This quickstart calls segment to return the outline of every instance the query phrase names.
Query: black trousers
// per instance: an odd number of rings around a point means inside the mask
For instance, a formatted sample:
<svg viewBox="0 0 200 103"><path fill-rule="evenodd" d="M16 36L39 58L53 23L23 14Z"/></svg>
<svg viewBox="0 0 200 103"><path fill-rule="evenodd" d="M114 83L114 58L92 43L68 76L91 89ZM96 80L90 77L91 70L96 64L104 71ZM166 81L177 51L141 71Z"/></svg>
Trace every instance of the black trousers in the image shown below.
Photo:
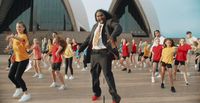
<svg viewBox="0 0 200 103"><path fill-rule="evenodd" d="M68 67L70 69L71 73L72 76L73 74L73 68L72 67L73 57L69 58L65 58L65 72L66 76L68 72Z"/></svg>
<svg viewBox="0 0 200 103"><path fill-rule="evenodd" d="M93 49L91 56L91 67L92 83L92 88L95 95L96 96L100 96L101 94L100 82L99 77L102 69L103 71L103 73L107 83L109 87L109 91L112 96L113 100L119 99L119 94L118 96L117 92L114 79L113 74L111 70L112 65L112 61L110 57L111 57L107 50L98 50L94 51Z"/></svg>
<svg viewBox="0 0 200 103"><path fill-rule="evenodd" d="M13 82L17 89L18 88L22 88L23 91L27 91L27 88L25 83L23 79L22 80L22 76L29 62L29 59L19 62L14 62L12 65L8 75L9 79Z"/></svg>

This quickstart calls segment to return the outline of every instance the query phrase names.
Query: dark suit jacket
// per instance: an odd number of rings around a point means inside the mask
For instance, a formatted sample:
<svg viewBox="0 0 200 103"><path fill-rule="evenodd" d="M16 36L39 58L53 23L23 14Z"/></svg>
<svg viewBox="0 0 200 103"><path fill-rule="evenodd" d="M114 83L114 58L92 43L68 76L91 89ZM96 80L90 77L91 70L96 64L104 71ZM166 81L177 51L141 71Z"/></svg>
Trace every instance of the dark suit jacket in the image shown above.
<svg viewBox="0 0 200 103"><path fill-rule="evenodd" d="M121 34L122 30L122 29L119 23L116 22L111 19L107 20L103 27L102 32L102 41L103 43L107 48L109 50L113 49L111 48L111 44L107 42L108 38L109 38L108 35L114 39L115 41L120 34ZM96 23L93 27L90 34L83 43L80 47L79 52L82 52L88 45L89 50L92 50L92 43L94 35L94 33L98 25L98 23Z"/></svg>

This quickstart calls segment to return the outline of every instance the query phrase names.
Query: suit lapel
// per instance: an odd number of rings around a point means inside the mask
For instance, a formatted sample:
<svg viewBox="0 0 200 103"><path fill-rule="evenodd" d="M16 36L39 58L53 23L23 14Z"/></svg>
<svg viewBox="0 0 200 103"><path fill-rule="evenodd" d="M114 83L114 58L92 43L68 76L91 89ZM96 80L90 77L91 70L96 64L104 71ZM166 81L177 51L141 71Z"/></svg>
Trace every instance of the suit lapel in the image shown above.
<svg viewBox="0 0 200 103"><path fill-rule="evenodd" d="M90 44L92 44L93 36L94 38L94 33L98 25L98 23L96 23L91 31L91 32Z"/></svg>

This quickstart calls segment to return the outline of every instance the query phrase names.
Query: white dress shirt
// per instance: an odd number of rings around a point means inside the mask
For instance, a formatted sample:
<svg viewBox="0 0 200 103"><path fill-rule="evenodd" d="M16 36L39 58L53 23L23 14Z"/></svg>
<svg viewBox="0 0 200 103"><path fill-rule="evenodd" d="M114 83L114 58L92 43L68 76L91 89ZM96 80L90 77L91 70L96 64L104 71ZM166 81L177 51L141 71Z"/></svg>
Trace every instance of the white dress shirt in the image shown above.
<svg viewBox="0 0 200 103"><path fill-rule="evenodd" d="M100 25L101 25L100 35L98 44L96 45L98 46L94 46L93 44L92 49L98 50L102 49L106 49L106 46L103 44L102 39L102 29L104 25L105 24L102 24L99 23L94 33L94 38L95 37L97 31L98 33L98 29ZM94 39L93 37L93 41Z"/></svg>

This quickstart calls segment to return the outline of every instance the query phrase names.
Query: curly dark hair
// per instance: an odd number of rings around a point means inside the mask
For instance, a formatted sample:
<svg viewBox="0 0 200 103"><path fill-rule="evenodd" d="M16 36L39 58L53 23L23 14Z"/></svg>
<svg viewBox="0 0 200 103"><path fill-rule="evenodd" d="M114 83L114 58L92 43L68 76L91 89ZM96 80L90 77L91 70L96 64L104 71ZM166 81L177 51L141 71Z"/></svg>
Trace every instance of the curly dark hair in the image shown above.
<svg viewBox="0 0 200 103"><path fill-rule="evenodd" d="M112 18L113 16L108 12L107 11L102 9L98 9L95 13L95 18L96 22L97 20L96 16L98 12L101 12L105 15L106 19L107 20Z"/></svg>

